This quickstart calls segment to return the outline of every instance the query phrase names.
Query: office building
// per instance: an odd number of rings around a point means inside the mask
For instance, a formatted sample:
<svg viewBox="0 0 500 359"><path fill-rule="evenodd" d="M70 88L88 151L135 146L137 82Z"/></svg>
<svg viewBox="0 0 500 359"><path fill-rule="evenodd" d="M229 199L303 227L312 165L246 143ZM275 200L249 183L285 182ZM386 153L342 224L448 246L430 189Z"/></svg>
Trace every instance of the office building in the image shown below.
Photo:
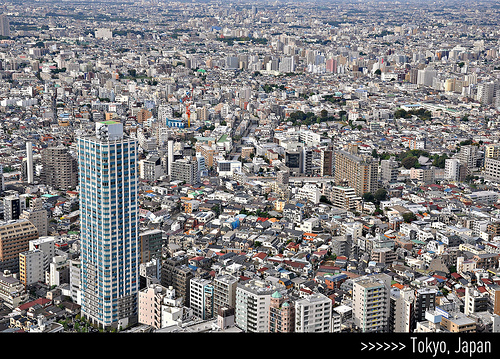
<svg viewBox="0 0 500 359"><path fill-rule="evenodd" d="M137 320L137 295L139 283L138 222L137 141L125 136L122 123L114 121L96 122L96 135L78 138L77 144L79 163L80 205L81 277L82 315L95 324L105 328L114 327L125 327Z"/></svg>
<svg viewBox="0 0 500 359"><path fill-rule="evenodd" d="M302 157L303 159L303 153L301 149L297 150L286 150L285 153L285 165L289 170L290 173L294 173L297 174L302 173L303 167L303 162Z"/></svg>
<svg viewBox="0 0 500 359"><path fill-rule="evenodd" d="M308 176L312 175L313 168L312 160L313 162L313 153L312 149L308 148L303 148L302 151L302 164L301 169L302 167L301 173L306 176Z"/></svg>
<svg viewBox="0 0 500 359"><path fill-rule="evenodd" d="M332 300L323 294L319 293L314 293L296 301L295 302L295 332L300 333L327 333L331 331L332 309Z"/></svg>
<svg viewBox="0 0 500 359"><path fill-rule="evenodd" d="M477 328L477 324L475 320L467 316L462 313L458 313L453 316L442 316L440 325L450 333L475 333Z"/></svg>
<svg viewBox="0 0 500 359"><path fill-rule="evenodd" d="M42 169L40 175L40 179L42 183L55 189L66 190L74 189L78 183L78 165L77 161L70 153L67 147L63 145L59 145L46 148L41 151L41 157Z"/></svg>
<svg viewBox="0 0 500 359"><path fill-rule="evenodd" d="M217 171L219 176L222 177L232 177L234 174L243 172L242 171L242 164L240 161L230 160L226 160L222 161L218 161L217 164Z"/></svg>
<svg viewBox="0 0 500 359"><path fill-rule="evenodd" d="M370 156L359 155L342 150L338 150L335 154L335 182L337 185L350 187L354 189L357 196L361 196L365 193L369 192L374 193L378 188L378 163Z"/></svg>

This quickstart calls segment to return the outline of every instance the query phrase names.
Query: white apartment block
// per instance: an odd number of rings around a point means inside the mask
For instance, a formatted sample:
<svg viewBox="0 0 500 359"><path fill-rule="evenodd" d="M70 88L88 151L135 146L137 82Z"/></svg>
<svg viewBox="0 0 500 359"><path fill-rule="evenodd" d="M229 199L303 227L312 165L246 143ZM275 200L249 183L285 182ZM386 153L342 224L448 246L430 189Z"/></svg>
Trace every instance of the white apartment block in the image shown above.
<svg viewBox="0 0 500 359"><path fill-rule="evenodd" d="M332 331L332 322L333 318L332 313L332 301L325 295L318 293L308 296L295 302L295 332L300 333L326 333ZM338 328L340 326L339 322L334 328Z"/></svg>
<svg viewBox="0 0 500 359"><path fill-rule="evenodd" d="M315 204L320 203L321 191L316 185L312 184L307 184L302 187L298 189L297 188L296 198L300 200L304 200L309 201Z"/></svg>
<svg viewBox="0 0 500 359"><path fill-rule="evenodd" d="M193 312L193 315L203 320L212 318L214 316L213 303L214 299L213 292L213 286L211 280L200 278L192 278L190 281L190 307Z"/></svg>
<svg viewBox="0 0 500 359"><path fill-rule="evenodd" d="M311 131L300 131L299 136L300 142L304 142L307 147L314 147L319 145L321 140L321 135L318 133Z"/></svg>
<svg viewBox="0 0 500 359"><path fill-rule="evenodd" d="M26 285L30 285L34 283L41 282L45 281L44 255L44 254L40 249L38 249L27 251L19 254L19 261L20 265L19 269L20 275L20 280Z"/></svg>
<svg viewBox="0 0 500 359"><path fill-rule="evenodd" d="M257 280L253 279L243 283L239 283L236 289L236 291L235 325L245 332L264 333L269 332L269 316L271 296L275 291L286 288L280 285L273 285L262 280Z"/></svg>
<svg viewBox="0 0 500 359"><path fill-rule="evenodd" d="M396 333L408 333L412 331L412 327L414 295L414 291L411 289L402 289L394 288L391 292L391 300L392 314L391 321L392 331Z"/></svg>
<svg viewBox="0 0 500 359"><path fill-rule="evenodd" d="M81 301L80 280L80 260L69 260L69 274L70 294L71 298L76 304L81 305Z"/></svg>
<svg viewBox="0 0 500 359"><path fill-rule="evenodd" d="M45 282L50 286L58 286L63 283L69 282L69 262L66 254L58 256L54 256L51 263L49 265L49 271L46 272L46 278Z"/></svg>

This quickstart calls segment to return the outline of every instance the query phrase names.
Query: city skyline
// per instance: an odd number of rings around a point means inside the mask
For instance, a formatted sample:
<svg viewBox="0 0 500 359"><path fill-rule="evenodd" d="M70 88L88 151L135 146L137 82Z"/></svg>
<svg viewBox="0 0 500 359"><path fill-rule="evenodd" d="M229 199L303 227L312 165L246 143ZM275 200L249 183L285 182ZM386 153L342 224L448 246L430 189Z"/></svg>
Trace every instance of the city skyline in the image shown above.
<svg viewBox="0 0 500 359"><path fill-rule="evenodd" d="M352 344L340 345L351 353L390 352L399 356L437 353L492 354L500 324L500 1L413 1L176 1L143 0L139 1L12 1L0 5L0 332L83 333L244 333L313 333L331 336L333 343L361 333ZM437 341L449 333L456 334L450 342Z"/></svg>

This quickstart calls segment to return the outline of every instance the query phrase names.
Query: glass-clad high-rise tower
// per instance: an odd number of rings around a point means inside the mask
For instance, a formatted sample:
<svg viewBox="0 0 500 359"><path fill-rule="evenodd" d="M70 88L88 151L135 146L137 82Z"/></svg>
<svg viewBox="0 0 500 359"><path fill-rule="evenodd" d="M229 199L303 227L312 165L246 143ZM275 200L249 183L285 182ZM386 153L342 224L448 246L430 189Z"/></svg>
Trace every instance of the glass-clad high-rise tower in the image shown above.
<svg viewBox="0 0 500 359"><path fill-rule="evenodd" d="M118 327L125 327L133 322L137 315L137 296L139 284L138 221L137 143L135 139L129 138L124 135L122 123L113 121L96 122L96 135L78 137L80 212L81 264L81 275L82 315L95 324L105 328Z"/></svg>

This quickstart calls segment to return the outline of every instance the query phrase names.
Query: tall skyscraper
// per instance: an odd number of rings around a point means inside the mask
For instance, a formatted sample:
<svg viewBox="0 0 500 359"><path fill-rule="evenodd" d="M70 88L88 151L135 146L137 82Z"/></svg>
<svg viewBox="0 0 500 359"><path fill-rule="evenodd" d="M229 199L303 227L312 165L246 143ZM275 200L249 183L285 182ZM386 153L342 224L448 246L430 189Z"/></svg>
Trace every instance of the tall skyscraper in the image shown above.
<svg viewBox="0 0 500 359"><path fill-rule="evenodd" d="M33 159L33 155L32 142L28 141L27 143L26 141L26 147L27 167L27 182L31 185L34 181L34 172Z"/></svg>
<svg viewBox="0 0 500 359"><path fill-rule="evenodd" d="M137 296L139 284L138 221L138 204L137 141L124 135L122 123L114 121L96 122L96 135L78 138L77 145L79 162L81 261L81 285L82 315L95 324L103 328L124 327L136 321L137 313Z"/></svg>
<svg viewBox="0 0 500 359"><path fill-rule="evenodd" d="M9 37L10 35L10 25L9 18L5 15L0 15L0 36L4 36Z"/></svg>

